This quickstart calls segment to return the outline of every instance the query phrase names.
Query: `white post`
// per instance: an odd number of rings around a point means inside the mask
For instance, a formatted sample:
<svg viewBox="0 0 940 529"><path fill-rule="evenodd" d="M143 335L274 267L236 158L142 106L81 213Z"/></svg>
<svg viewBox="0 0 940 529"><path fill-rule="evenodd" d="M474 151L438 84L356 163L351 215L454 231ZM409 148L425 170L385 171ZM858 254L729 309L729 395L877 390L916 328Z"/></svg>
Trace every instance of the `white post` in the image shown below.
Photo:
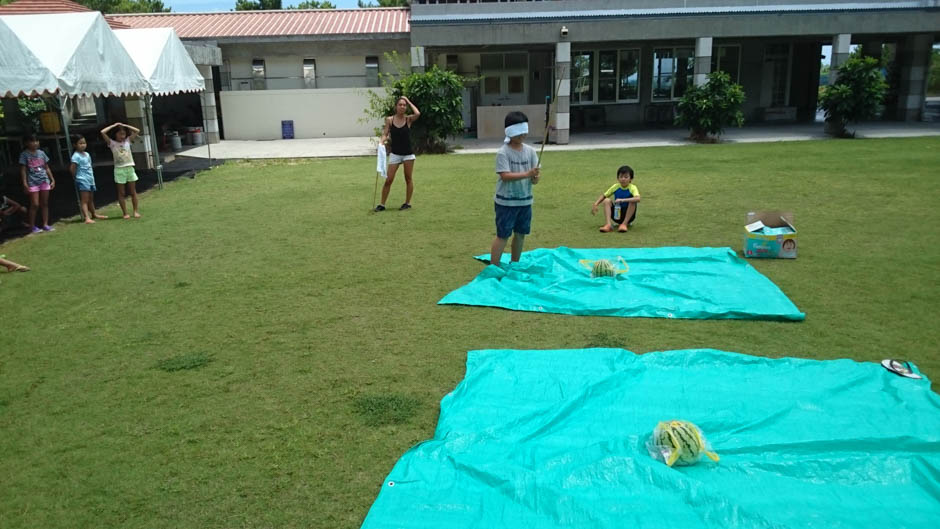
<svg viewBox="0 0 940 529"><path fill-rule="evenodd" d="M556 143L562 145L568 144L570 137L570 97L571 91L570 87L571 65L571 42L557 42L556 46L554 74L557 78L558 86L557 101L555 105L555 117Z"/></svg>
<svg viewBox="0 0 940 529"><path fill-rule="evenodd" d="M700 37L696 39L694 71L694 82L695 86L702 86L706 84L708 75L711 70L711 65L713 37Z"/></svg>

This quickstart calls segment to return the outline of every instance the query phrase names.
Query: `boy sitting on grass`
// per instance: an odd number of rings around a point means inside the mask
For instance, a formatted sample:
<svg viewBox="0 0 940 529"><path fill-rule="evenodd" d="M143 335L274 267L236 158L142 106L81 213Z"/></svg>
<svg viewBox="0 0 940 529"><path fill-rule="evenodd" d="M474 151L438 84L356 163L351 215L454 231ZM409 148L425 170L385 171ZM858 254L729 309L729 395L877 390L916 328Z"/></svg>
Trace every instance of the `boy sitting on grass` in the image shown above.
<svg viewBox="0 0 940 529"><path fill-rule="evenodd" d="M633 184L634 172L630 166L625 165L618 168L617 175L618 183L613 185L596 200L592 207L592 215L596 215L599 204L604 203L606 223L598 231L605 233L612 231L612 223L619 224L618 232L626 232L635 219L637 206L641 198L637 187Z"/></svg>

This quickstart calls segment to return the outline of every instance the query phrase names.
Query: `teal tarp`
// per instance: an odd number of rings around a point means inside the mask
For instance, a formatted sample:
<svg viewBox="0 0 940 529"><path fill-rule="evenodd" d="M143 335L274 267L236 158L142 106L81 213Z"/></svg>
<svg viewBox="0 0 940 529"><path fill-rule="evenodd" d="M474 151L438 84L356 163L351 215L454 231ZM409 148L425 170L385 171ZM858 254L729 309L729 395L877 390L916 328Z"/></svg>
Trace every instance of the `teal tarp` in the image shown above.
<svg viewBox="0 0 940 529"><path fill-rule="evenodd" d="M647 248L577 249L560 247L555 249L538 249L523 253L519 262L509 265L507 255L503 255L504 267L488 266L468 284L446 295L439 303L499 307L514 310L581 315L705 319L743 319L802 320L806 317L777 286L728 248L701 248L679 247ZM613 277L591 278L590 264L599 259L607 259L624 272ZM487 261L490 255L480 255L477 259Z"/></svg>
<svg viewBox="0 0 940 529"><path fill-rule="evenodd" d="M363 529L468 528L683 528L932 528L940 518L940 398L930 390L930 381L901 378L876 364L842 360L769 359L713 350L681 350L637 355L622 349L577 349L573 350L486 350L469 352L465 379L443 400L435 437L410 449L392 469L364 523ZM701 428L722 460L689 467L668 467L648 456L643 442L658 422L671 419L691 420Z"/></svg>

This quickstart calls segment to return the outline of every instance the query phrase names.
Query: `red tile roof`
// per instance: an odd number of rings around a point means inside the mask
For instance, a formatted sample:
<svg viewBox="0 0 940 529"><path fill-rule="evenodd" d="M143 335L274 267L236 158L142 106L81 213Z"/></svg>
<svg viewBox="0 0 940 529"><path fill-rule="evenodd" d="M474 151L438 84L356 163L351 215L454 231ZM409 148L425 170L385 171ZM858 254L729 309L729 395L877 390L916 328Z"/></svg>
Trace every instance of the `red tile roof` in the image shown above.
<svg viewBox="0 0 940 529"><path fill-rule="evenodd" d="M130 14L112 15L108 17L135 28L172 27L182 39L294 36L388 34L410 32L408 8L360 8L354 9L251 11L199 13Z"/></svg>
<svg viewBox="0 0 940 529"><path fill-rule="evenodd" d="M93 10L70 0L18 0L0 7L0 15L39 14L81 12L88 12ZM110 20L106 19L112 29L127 29L131 27L116 20Z"/></svg>

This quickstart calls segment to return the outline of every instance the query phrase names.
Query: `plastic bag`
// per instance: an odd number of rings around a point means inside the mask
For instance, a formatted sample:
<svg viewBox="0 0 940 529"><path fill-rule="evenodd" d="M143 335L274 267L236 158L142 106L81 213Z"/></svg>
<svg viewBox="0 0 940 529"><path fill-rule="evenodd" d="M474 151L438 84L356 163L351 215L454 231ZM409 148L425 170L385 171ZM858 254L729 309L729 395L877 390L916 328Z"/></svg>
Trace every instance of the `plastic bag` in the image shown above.
<svg viewBox="0 0 940 529"><path fill-rule="evenodd" d="M718 455L711 451L711 447L699 428L691 422L679 420L663 421L657 425L646 444L647 449L652 457L665 463L669 466L693 465L698 462L703 453L715 462L719 461Z"/></svg>

